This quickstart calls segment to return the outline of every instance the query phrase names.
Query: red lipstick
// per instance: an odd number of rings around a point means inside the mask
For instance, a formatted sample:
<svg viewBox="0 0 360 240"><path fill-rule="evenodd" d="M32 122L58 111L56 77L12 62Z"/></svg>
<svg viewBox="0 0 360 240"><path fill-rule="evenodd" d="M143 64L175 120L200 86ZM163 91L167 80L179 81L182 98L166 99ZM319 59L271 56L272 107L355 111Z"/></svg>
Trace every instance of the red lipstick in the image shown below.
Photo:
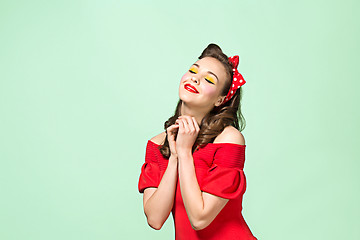
<svg viewBox="0 0 360 240"><path fill-rule="evenodd" d="M185 89L191 92L195 93L199 93L195 87L190 84L185 84L184 87Z"/></svg>

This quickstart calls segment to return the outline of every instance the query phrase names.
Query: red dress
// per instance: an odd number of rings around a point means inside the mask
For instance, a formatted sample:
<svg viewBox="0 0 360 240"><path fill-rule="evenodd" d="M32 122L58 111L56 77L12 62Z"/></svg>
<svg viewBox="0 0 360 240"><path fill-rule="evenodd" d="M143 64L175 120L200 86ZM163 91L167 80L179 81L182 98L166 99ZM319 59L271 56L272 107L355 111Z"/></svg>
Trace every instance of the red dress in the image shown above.
<svg viewBox="0 0 360 240"><path fill-rule="evenodd" d="M243 195L246 189L246 179L243 170L245 158L245 149L246 145L242 145L230 143L209 143L193 153L194 164L197 179L201 190L223 198L229 199L228 203L224 207L210 224L205 228L201 230L195 230L192 228L185 209L181 194L179 180L177 182L174 205L172 211L175 228L175 240L234 240L232 239L256 240L245 221L242 215L242 201ZM143 193L145 188L150 187L158 187L164 173L167 167L168 159L164 158L159 149L161 146L149 140L146 147L145 162L142 166L138 184L139 193Z"/></svg>

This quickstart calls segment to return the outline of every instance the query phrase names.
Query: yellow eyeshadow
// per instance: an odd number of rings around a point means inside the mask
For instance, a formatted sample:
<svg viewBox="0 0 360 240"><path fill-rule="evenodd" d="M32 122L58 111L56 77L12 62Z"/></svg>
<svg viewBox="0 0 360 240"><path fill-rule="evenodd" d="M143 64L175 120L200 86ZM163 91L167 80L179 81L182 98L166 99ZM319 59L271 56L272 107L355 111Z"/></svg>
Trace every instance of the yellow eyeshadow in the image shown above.
<svg viewBox="0 0 360 240"><path fill-rule="evenodd" d="M206 78L213 83L214 83L214 82L213 78L209 77Z"/></svg>
<svg viewBox="0 0 360 240"><path fill-rule="evenodd" d="M191 69L190 67L190 70L196 72L196 69L192 67Z"/></svg>

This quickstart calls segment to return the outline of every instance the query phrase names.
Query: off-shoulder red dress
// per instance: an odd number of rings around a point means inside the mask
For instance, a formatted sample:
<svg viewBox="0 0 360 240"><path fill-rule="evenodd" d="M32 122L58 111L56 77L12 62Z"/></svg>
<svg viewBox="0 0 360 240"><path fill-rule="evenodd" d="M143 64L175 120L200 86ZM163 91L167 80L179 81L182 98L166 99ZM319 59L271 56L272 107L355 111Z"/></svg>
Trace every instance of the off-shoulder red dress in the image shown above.
<svg viewBox="0 0 360 240"><path fill-rule="evenodd" d="M247 240L257 240L250 230L242 215L242 203L243 195L246 189L246 179L243 170L245 158L245 149L246 145L242 145L230 143L208 143L204 147L200 148L193 153L194 164L197 179L201 190L230 200L210 224L205 228L201 230L195 230L192 228L185 209L181 194L179 181L177 181L174 204L172 212L175 228L175 240L238 240L242 239ZM168 159L164 158L160 152L160 145L148 140L146 148L145 162L142 166L138 184L139 193L143 193L145 188L150 187L158 187L164 173L167 167Z"/></svg>

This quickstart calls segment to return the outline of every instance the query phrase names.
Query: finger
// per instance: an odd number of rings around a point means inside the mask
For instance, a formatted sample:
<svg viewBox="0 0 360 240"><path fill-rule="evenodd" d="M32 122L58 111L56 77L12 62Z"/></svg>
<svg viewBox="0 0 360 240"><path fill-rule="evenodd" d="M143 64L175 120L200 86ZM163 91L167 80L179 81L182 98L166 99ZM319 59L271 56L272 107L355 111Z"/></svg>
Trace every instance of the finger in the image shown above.
<svg viewBox="0 0 360 240"><path fill-rule="evenodd" d="M176 133L177 129L178 131L178 126L175 126L168 129L168 134L172 134Z"/></svg>
<svg viewBox="0 0 360 240"><path fill-rule="evenodd" d="M182 120L180 120L179 123L179 131L182 132L186 129L185 128L184 124Z"/></svg>
<svg viewBox="0 0 360 240"><path fill-rule="evenodd" d="M198 132L200 129L196 120L195 117L192 117L193 122L196 130Z"/></svg>
<svg viewBox="0 0 360 240"><path fill-rule="evenodd" d="M171 126L167 128L168 133L171 133L176 131L179 126L180 125L171 125Z"/></svg>
<svg viewBox="0 0 360 240"><path fill-rule="evenodd" d="M174 129L172 128L179 126L175 124L174 124L170 126L166 129Z"/></svg>
<svg viewBox="0 0 360 240"><path fill-rule="evenodd" d="M184 125L184 129L187 134L188 132L189 134L190 130L187 120L185 118L180 120L182 121Z"/></svg>
<svg viewBox="0 0 360 240"><path fill-rule="evenodd" d="M185 120L187 123L188 127L191 132L195 132L195 127L193 123L192 117L188 116L187 117L186 115Z"/></svg>
<svg viewBox="0 0 360 240"><path fill-rule="evenodd" d="M178 127L180 125L176 124L172 124L172 125L168 127L171 128Z"/></svg>
<svg viewBox="0 0 360 240"><path fill-rule="evenodd" d="M179 126L177 125L172 125L166 129L167 132L171 132L172 131L177 127Z"/></svg>

